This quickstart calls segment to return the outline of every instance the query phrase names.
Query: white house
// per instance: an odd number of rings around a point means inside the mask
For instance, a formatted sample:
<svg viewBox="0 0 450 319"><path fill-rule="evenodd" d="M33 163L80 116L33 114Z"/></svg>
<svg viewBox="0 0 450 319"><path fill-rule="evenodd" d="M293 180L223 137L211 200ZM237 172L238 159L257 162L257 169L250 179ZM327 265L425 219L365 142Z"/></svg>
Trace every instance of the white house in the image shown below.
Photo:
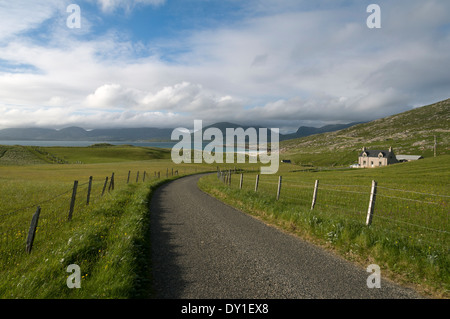
<svg viewBox="0 0 450 319"><path fill-rule="evenodd" d="M387 150L369 150L363 147L362 151L359 156L358 163L360 168L369 168L385 166L396 163L399 163L391 147Z"/></svg>

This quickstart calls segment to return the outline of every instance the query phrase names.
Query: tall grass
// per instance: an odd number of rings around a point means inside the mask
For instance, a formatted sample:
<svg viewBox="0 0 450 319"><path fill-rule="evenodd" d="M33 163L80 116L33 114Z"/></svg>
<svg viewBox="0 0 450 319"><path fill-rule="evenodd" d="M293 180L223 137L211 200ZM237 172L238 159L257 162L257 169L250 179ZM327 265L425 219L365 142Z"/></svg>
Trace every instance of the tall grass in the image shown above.
<svg viewBox="0 0 450 319"><path fill-rule="evenodd" d="M36 246L29 255L21 248L14 251L13 260L9 258L7 263L2 255L3 264L0 270L0 298L65 298L145 298L151 296L150 260L149 221L149 203L153 190L165 180L154 180L149 182L129 185L97 202L92 208L86 208L75 215L72 221L61 222L58 228L54 228L52 233L39 231L36 236ZM81 272L81 289L69 289L66 282L69 275L66 268L72 264L79 265Z"/></svg>

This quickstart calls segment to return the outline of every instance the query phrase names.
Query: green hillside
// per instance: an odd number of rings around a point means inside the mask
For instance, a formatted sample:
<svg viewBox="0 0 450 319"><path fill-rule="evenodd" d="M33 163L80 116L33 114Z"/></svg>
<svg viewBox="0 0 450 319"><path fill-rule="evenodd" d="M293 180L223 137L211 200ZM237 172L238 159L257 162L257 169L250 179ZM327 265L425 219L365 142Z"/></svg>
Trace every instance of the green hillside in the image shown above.
<svg viewBox="0 0 450 319"><path fill-rule="evenodd" d="M291 159L295 164L321 166L346 166L357 162L358 154L363 146L374 149L387 149L392 146L396 155L420 155L424 157L433 157L434 135L437 139L437 155L449 154L450 136L450 99L414 109L409 111L370 122L353 126L343 130L280 142L281 159Z"/></svg>
<svg viewBox="0 0 450 319"><path fill-rule="evenodd" d="M99 144L88 147L47 147L42 149L55 156L71 163L75 163L79 162L84 163L108 163L132 161L140 161L152 159L170 159L170 150L166 149L158 148L141 147L129 145L117 145L117 146L106 144Z"/></svg>
<svg viewBox="0 0 450 319"><path fill-rule="evenodd" d="M16 145L12 146L8 146L0 145L0 166L18 165L39 164L51 163L53 161L48 157L43 155L29 147Z"/></svg>
<svg viewBox="0 0 450 319"><path fill-rule="evenodd" d="M85 164L106 163L112 163L132 161L140 161L154 159L170 159L170 149L140 147L129 145L123 145L97 144L89 147L47 147L25 146L16 145L10 146L0 145L0 166L22 165L45 164L70 164L81 163Z"/></svg>

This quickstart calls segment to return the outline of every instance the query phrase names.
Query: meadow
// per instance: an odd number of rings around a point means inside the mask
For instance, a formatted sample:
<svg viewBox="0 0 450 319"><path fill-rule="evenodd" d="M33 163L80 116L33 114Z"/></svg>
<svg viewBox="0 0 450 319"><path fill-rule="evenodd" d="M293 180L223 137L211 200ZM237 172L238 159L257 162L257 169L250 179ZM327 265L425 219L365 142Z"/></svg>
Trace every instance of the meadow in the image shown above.
<svg viewBox="0 0 450 319"><path fill-rule="evenodd" d="M0 298L146 298L152 296L150 270L149 212L148 207L153 191L162 183L189 174L220 171L233 172L230 185L226 184L215 173L201 178L199 184L200 188L221 200L268 223L329 249L364 267L374 263L381 266L382 276L412 286L428 296L448 298L450 283L449 233L449 155L374 169L324 168L281 163L278 175L260 175L258 188L255 193L255 183L261 164L174 164L170 159L170 150L126 146L96 145L91 147L54 147L42 148L11 146L0 148ZM41 212L32 253L26 253L26 241L31 220L39 204ZM82 274L82 289L69 289L65 282L70 274L66 271L70 264L79 264ZM373 220L370 226L365 225L372 180L378 183ZM67 220L73 185L76 179L79 183L72 221ZM106 178L110 179L114 172L114 190L107 188L102 196ZM311 211L311 202L316 179L319 183L315 206ZM86 204L89 176L93 178L90 204ZM279 176L282 176L280 199L276 198ZM240 172L243 176L242 190L240 184Z"/></svg>
<svg viewBox="0 0 450 319"><path fill-rule="evenodd" d="M112 146L105 145L88 148L47 148L35 154L25 147L9 147L8 164L0 166L0 298L142 298L151 296L150 262L148 232L149 215L148 206L153 190L160 184L187 174L197 173L211 169L206 165L176 165L168 158L169 150L144 148L128 146ZM82 289L68 289L66 282L68 277L67 266L77 263L82 273ZM26 253L26 243L31 220L38 206L42 208L31 253ZM68 213L75 179L79 182L72 219L68 221ZM62 158L69 163L85 163L81 164L27 164L27 160L43 163L49 158ZM90 175L93 179L89 205L87 205L87 190ZM114 172L114 191L108 187ZM106 178L109 177L108 186L102 196ZM13 165L14 154L20 154Z"/></svg>
<svg viewBox="0 0 450 319"><path fill-rule="evenodd" d="M413 162L403 163L375 169L351 169L343 167L336 169L320 169L283 163L277 175L260 175L257 191L255 189L257 170L250 167L243 174L242 190L240 174L232 174L230 185L216 175L204 177L200 180L199 186L208 193L260 219L269 224L273 224L344 256L344 257L365 267L372 263L379 264L384 275L408 285L414 285L416 289L431 296L448 298L450 285L450 258L449 254L450 216L449 206L450 196L450 156L445 155ZM378 181L377 191L372 222L369 227L366 222L371 190L372 180ZM319 180L315 207L311 209L315 180ZM276 200L279 176L282 176L280 199ZM222 167L225 171L231 167Z"/></svg>

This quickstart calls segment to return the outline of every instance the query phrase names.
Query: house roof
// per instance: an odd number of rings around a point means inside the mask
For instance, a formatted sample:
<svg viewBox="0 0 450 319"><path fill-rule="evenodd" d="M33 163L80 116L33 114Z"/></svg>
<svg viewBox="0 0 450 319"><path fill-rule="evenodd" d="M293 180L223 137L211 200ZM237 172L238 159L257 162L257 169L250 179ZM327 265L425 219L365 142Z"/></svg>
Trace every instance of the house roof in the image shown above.
<svg viewBox="0 0 450 319"><path fill-rule="evenodd" d="M393 152L391 152L388 150L364 150L366 151L362 151L359 156L362 157L364 152L365 153L367 154L367 157L378 157L378 156L381 152L383 155L383 157L390 157L388 156L393 155L395 156Z"/></svg>

